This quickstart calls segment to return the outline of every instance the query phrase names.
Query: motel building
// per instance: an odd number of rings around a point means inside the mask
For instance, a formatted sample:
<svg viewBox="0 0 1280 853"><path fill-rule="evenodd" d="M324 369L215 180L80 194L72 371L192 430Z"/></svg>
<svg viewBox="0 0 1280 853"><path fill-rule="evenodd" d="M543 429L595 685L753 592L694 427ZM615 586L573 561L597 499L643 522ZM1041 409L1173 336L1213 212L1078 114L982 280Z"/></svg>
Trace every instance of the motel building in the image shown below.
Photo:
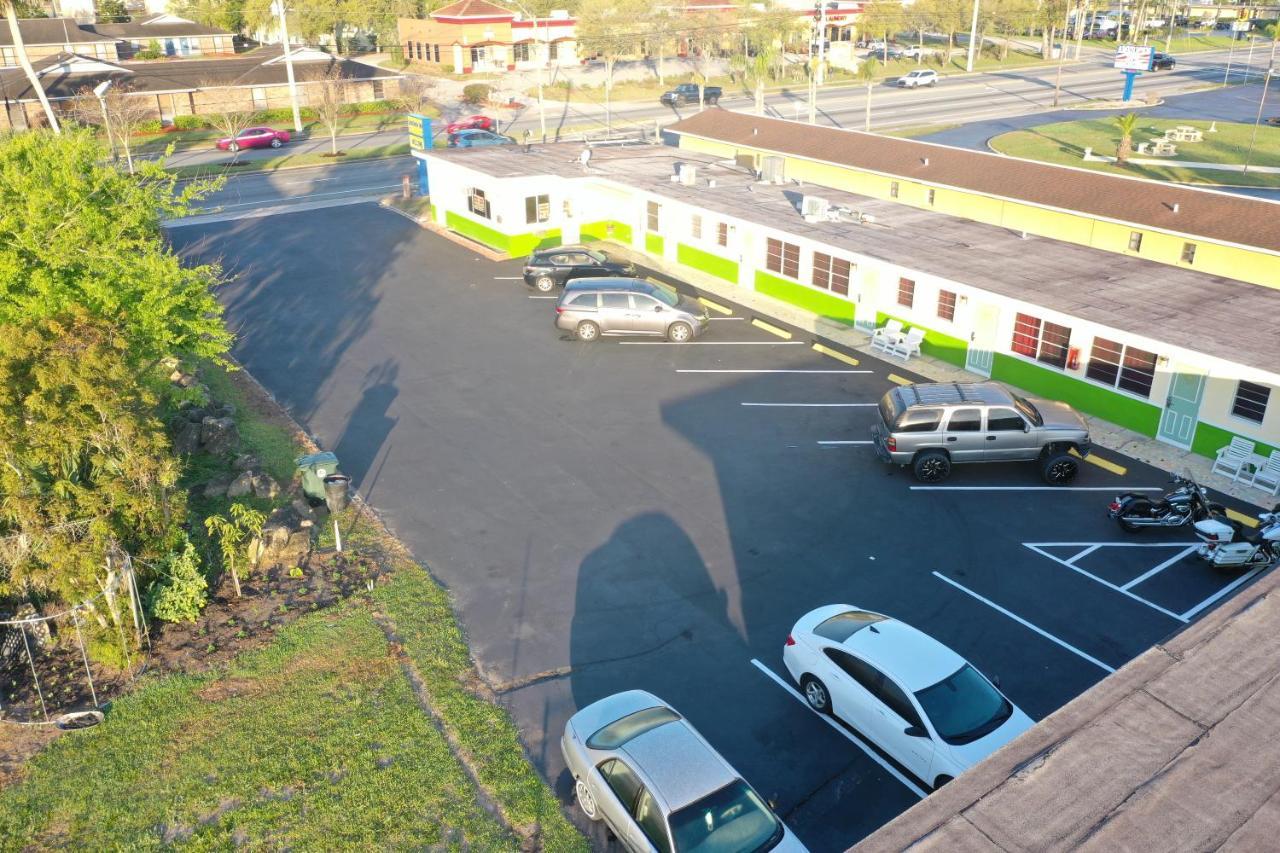
<svg viewBox="0 0 1280 853"><path fill-rule="evenodd" d="M545 17L528 18L485 0L460 0L432 12L424 19L398 18L399 43L403 46L406 59L412 64L428 65L458 74L466 74L577 65L575 21L565 10L553 10Z"/></svg>
<svg viewBox="0 0 1280 853"><path fill-rule="evenodd" d="M666 144L595 149L586 168L578 160L578 144L415 151L427 173L434 221L458 233L518 258L538 247L598 240L612 242L868 332L894 318L925 332L922 352L982 377L994 378L1175 446L1212 457L1236 435L1253 442L1264 457L1280 444L1280 205L1239 195L1177 186L871 134L710 109L665 128Z"/></svg>

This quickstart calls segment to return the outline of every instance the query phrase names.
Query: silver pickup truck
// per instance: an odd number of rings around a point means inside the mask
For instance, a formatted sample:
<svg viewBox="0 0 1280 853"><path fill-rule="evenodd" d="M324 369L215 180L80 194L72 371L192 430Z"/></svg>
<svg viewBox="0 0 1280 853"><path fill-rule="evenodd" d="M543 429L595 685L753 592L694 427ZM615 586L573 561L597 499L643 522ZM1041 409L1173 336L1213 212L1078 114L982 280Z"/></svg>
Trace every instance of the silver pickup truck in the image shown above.
<svg viewBox="0 0 1280 853"><path fill-rule="evenodd" d="M872 429L875 447L882 460L910 467L918 481L935 484L947 478L954 463L1026 461L1038 463L1044 480L1051 485L1066 485L1077 475L1080 461L1090 450L1089 430L1080 415L1064 403L1018 396L997 382L912 384L894 388L885 394L878 405L879 421Z"/></svg>

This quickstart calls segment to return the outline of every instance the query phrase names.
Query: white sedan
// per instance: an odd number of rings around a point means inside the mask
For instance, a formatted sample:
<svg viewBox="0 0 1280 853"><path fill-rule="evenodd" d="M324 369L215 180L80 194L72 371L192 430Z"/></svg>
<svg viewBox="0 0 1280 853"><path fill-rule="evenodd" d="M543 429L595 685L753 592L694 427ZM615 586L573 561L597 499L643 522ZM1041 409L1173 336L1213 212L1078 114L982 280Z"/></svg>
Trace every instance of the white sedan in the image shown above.
<svg viewBox="0 0 1280 853"><path fill-rule="evenodd" d="M814 711L836 715L882 749L914 775L937 789L1031 727L1034 723L966 660L928 635L892 618L847 605L830 605L809 612L796 623L784 646L783 661Z"/></svg>

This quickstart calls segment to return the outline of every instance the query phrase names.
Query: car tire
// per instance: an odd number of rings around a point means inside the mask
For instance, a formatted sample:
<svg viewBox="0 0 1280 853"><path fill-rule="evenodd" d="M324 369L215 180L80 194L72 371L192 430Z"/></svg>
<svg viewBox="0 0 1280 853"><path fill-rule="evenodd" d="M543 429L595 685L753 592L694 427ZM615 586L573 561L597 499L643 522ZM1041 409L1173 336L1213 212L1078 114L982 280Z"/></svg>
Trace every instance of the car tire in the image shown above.
<svg viewBox="0 0 1280 853"><path fill-rule="evenodd" d="M941 775L935 779L932 789L936 791L954 779L952 776L946 775Z"/></svg>
<svg viewBox="0 0 1280 853"><path fill-rule="evenodd" d="M227 150L233 153L240 151L240 147L237 143L233 142L228 145Z"/></svg>
<svg viewBox="0 0 1280 853"><path fill-rule="evenodd" d="M832 705L829 691L822 681L811 675L805 674L801 680L801 686L802 692L810 708L822 714L832 714Z"/></svg>
<svg viewBox="0 0 1280 853"><path fill-rule="evenodd" d="M667 334L667 339L672 342L677 343L685 343L692 339L693 335L693 331L691 326L684 322L675 322L668 327Z"/></svg>
<svg viewBox="0 0 1280 853"><path fill-rule="evenodd" d="M277 149L281 147L283 143L279 138L276 138L271 141L270 145L273 149Z"/></svg>
<svg viewBox="0 0 1280 853"><path fill-rule="evenodd" d="M936 483L941 482L949 476L951 469L951 460L945 452L938 450L927 450L918 454L913 461L912 468L915 478L922 483Z"/></svg>
<svg viewBox="0 0 1280 853"><path fill-rule="evenodd" d="M536 278L534 285L538 292L547 293L553 290L555 282L553 278L549 276L544 275Z"/></svg>
<svg viewBox="0 0 1280 853"><path fill-rule="evenodd" d="M935 86L937 84L937 80L932 80L928 85L931 87Z"/></svg>
<svg viewBox="0 0 1280 853"><path fill-rule="evenodd" d="M1079 470L1079 459L1069 454L1064 452L1047 455L1042 462L1041 473L1044 481L1050 485L1060 486L1068 484L1074 480Z"/></svg>
<svg viewBox="0 0 1280 853"><path fill-rule="evenodd" d="M582 779L575 779L575 798L580 809L587 818L593 821L597 821L601 819L598 807L591 793Z"/></svg>
<svg viewBox="0 0 1280 853"><path fill-rule="evenodd" d="M597 340L600 334L600 329L598 325L591 321L581 321L575 329L575 336L579 341L588 342L593 342Z"/></svg>

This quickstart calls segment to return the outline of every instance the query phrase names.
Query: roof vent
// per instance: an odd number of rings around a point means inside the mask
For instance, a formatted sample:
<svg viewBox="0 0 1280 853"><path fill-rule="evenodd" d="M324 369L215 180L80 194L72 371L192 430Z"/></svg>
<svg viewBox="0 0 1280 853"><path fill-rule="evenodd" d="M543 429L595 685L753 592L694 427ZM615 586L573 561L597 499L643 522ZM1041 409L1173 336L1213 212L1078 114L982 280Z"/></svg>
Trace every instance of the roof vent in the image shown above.
<svg viewBox="0 0 1280 853"><path fill-rule="evenodd" d="M1173 213L1178 213L1180 209L1180 204L1176 202L1173 203L1171 208Z"/></svg>
<svg viewBox="0 0 1280 853"><path fill-rule="evenodd" d="M758 128L754 128L753 126L753 136L758 135Z"/></svg>
<svg viewBox="0 0 1280 853"><path fill-rule="evenodd" d="M922 158L922 164L927 167L929 164L929 159L929 157Z"/></svg>

